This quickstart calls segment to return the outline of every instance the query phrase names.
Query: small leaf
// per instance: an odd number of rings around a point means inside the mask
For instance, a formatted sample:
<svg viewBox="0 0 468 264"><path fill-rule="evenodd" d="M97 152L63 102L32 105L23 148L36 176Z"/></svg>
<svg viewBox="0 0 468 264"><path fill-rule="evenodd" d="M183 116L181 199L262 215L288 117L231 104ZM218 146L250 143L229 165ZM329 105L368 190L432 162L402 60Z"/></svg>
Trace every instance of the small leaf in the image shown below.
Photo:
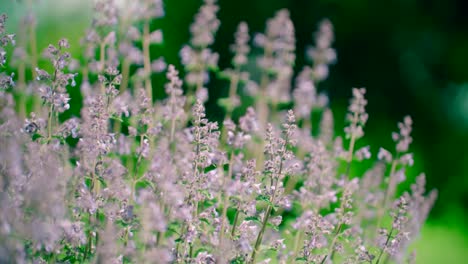
<svg viewBox="0 0 468 264"><path fill-rule="evenodd" d="M42 135L38 133L34 133L32 136L32 140L34 141L38 139L43 138L43 136Z"/></svg>

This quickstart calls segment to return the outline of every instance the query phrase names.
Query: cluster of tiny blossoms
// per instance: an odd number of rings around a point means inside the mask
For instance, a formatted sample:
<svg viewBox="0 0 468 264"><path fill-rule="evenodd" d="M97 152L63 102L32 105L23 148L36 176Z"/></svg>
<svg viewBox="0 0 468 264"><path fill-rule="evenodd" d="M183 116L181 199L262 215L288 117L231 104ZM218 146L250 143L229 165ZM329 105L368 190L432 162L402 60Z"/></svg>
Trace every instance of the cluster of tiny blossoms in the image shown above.
<svg viewBox="0 0 468 264"><path fill-rule="evenodd" d="M33 12L26 13L23 25L29 37L6 33L5 24L10 22L5 14L0 16L0 235L0 263L7 263L381 263L414 261L415 252L408 252L408 247L418 234L437 196L435 190L426 195L424 174L419 175L409 191L399 195L398 184L406 180L406 168L413 165L413 157L410 152L412 119L406 116L392 135L396 147L393 151L380 148L378 153L371 153L369 146L359 147L367 119L365 88L353 88L344 139L334 136L333 116L326 93L319 92L319 84L329 76L329 66L337 60L333 47L333 25L327 19L320 22L313 46L308 51L312 64L304 66L294 81L295 42L294 27L287 10L281 10L267 22L265 33L254 34L252 39L259 52L251 54L250 35L247 23L241 22L234 36L232 68L218 69L217 62L220 55L210 49L220 22L216 16L219 8L215 0L205 0L190 28L191 40L180 51L185 79L179 76L179 69L150 54L150 46L163 43L163 32L152 27L151 20L164 18L163 0L137 0L122 6L111 0L96 1L93 20L81 41L84 54L69 54L69 42L65 38L46 47L42 59L36 53ZM209 75L225 79L229 96L218 101L226 112L222 125L208 120L204 105L208 97ZM375 162L363 175L357 175L352 168L359 161L376 157ZM152 77L165 73L168 80L164 87L153 87ZM70 98L70 89L80 89L82 106L72 106L79 98ZM257 65L260 76L256 80L247 71L246 64ZM152 97L155 89L164 90L167 96L161 102ZM81 107L79 116L69 118L68 110ZM245 97L250 97L254 104L242 112ZM38 69L38 60L49 63ZM284 109L284 105L294 105L292 110ZM7 53L15 44L14 53Z"/></svg>

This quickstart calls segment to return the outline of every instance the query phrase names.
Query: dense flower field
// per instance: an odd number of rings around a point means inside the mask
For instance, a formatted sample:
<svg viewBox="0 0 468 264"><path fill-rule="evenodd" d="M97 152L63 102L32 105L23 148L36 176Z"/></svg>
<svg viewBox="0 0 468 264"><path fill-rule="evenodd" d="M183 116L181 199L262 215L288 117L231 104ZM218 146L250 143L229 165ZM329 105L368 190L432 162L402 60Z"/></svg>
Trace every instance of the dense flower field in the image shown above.
<svg viewBox="0 0 468 264"><path fill-rule="evenodd" d="M353 88L343 138L334 135L333 111L329 107L329 97L317 87L328 77L330 65L336 62L337 55L332 46L334 38L332 22L325 19L319 25L307 54L311 63L295 75L293 69L296 49L294 26L287 10L280 10L267 22L265 33L251 34L245 22L239 24L231 49L232 69L218 68L218 54L210 48L220 25L216 0L205 0L190 27L191 39L179 52L184 69L179 69L152 55L150 47L163 43L163 31L151 27L151 21L164 18L163 0L136 0L123 7L115 4L113 0L96 1L93 20L81 42L83 54L69 54L69 41L64 38L40 53L35 46L34 17L26 16L21 33L6 32L7 14L0 17L0 263L321 263L414 263L415 254L407 249L419 232L437 196L435 191L426 194L424 174L419 175L409 191L399 195L398 184L406 180L405 169L414 164L410 150L412 119L407 115L393 133L389 133L395 143L393 151L380 148L379 153L370 153L370 146L358 147L367 120L365 88ZM218 103L225 111L222 125L207 119L204 104L209 98L207 86L211 78L222 79L229 83L228 97L219 99ZM79 89L82 97L80 116L68 118L71 89ZM351 167L366 159L374 160L364 175L353 175ZM152 76L165 73L167 80L165 87L153 87ZM167 96L164 100L156 100L153 91L163 88ZM39 59L51 62L43 69L38 67Z"/></svg>

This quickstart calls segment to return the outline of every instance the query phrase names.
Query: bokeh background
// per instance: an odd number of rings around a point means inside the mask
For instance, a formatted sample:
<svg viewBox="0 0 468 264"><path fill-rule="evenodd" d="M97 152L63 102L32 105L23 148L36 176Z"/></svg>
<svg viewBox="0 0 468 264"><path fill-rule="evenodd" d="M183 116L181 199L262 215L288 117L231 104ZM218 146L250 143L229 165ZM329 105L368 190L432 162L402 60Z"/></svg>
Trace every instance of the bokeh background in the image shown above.
<svg viewBox="0 0 468 264"><path fill-rule="evenodd" d="M468 150L468 0L397 0L391 1L353 0L219 0L221 26L213 49L220 53L220 68L229 67L231 57L229 46L233 41L233 34L239 21L247 21L252 32L263 32L266 22L278 9L289 8L296 29L297 47L296 73L306 64L305 48L313 43L313 34L320 19L329 18L335 26L335 47L338 54L338 62L331 67L330 78L319 86L319 90L329 93L336 123L336 133L342 134L345 113L352 87L366 87L370 117L362 144L370 144L375 154L379 147L392 148L391 132L397 130L396 123L409 113L414 119L414 142L411 148L415 155L415 166L409 170L409 182L423 170L427 175L428 189L438 188L439 197L419 240L415 245L418 252L418 263L463 263L468 246ZM42 50L50 43L55 43L62 37L68 38L72 44L71 55L78 56L82 54L79 41L91 21L92 0L37 0L33 5L33 12L37 15L38 51ZM151 26L164 29L164 45L153 48L152 52L155 56L164 55L168 63L175 64L181 69L178 53L183 44L189 40L189 26L202 0L165 0L166 17ZM6 12L9 16L8 26L10 32L16 32L27 9L25 1L0 0L0 13ZM216 103L216 98L227 94L227 84L220 81L210 83L211 98L207 105L209 118L221 120L222 112ZM163 96L164 75L154 77L156 95ZM72 103L79 98L78 91L71 91ZM72 108L70 114L79 114L79 108ZM409 184L403 184L402 189L409 188Z"/></svg>

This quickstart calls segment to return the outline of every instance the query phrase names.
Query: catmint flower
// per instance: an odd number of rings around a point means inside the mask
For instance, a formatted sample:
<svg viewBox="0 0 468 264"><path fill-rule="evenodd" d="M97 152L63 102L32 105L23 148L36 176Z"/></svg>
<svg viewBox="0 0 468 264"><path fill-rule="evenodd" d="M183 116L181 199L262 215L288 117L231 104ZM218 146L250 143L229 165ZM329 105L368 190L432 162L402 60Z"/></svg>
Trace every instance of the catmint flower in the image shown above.
<svg viewBox="0 0 468 264"><path fill-rule="evenodd" d="M322 142L326 144L330 144L332 142L334 135L334 125L333 114L331 110L332 109L326 108L322 114L322 118L320 124L320 134L319 138Z"/></svg>
<svg viewBox="0 0 468 264"><path fill-rule="evenodd" d="M129 126L128 128L129 134L130 136L134 137L138 135L137 129L134 127Z"/></svg>
<svg viewBox="0 0 468 264"><path fill-rule="evenodd" d="M149 144L149 140L145 138L142 143L142 144L137 150L138 155L142 156L143 158L147 158L149 156L150 148L149 150L150 145Z"/></svg>
<svg viewBox="0 0 468 264"><path fill-rule="evenodd" d="M402 155L399 160L402 165L413 166L414 162L413 155L412 153L409 153Z"/></svg>
<svg viewBox="0 0 468 264"><path fill-rule="evenodd" d="M65 234L67 241L73 245L77 246L84 245L86 242L86 238L84 230L84 223L82 222L71 222L67 220L61 224L61 226Z"/></svg>
<svg viewBox="0 0 468 264"><path fill-rule="evenodd" d="M363 262L367 262L372 263L372 262L375 257L374 255L370 254L366 247L361 245L355 249L355 251L358 256L358 261Z"/></svg>
<svg viewBox="0 0 468 264"><path fill-rule="evenodd" d="M377 156L379 160L383 160L388 163L391 163L393 159L392 154L390 152L383 148L380 148Z"/></svg>
<svg viewBox="0 0 468 264"><path fill-rule="evenodd" d="M238 26L235 35L235 44L231 45L231 51L235 54L233 60L232 58L232 63L235 67L239 67L242 66L246 64L248 60L248 53L250 52L250 48L248 44L249 40L250 40L249 31L247 23L243 22L241 22Z"/></svg>
<svg viewBox="0 0 468 264"><path fill-rule="evenodd" d="M15 41L14 39L15 35L11 34L5 34L6 32L5 28L6 22L6 21L8 18L6 14L1 14L0 17L0 46L5 46L9 44L10 43L13 45L15 45Z"/></svg>
<svg viewBox="0 0 468 264"><path fill-rule="evenodd" d="M236 126L232 120L230 119L226 119L223 124L227 131L227 144L237 149L241 149L248 140L250 140L250 135L246 134L245 134L241 131L236 131Z"/></svg>
<svg viewBox="0 0 468 264"><path fill-rule="evenodd" d="M163 57L157 59L152 61L151 66L151 70L156 73L160 73L166 70L167 66L167 65Z"/></svg>
<svg viewBox="0 0 468 264"><path fill-rule="evenodd" d="M367 101L364 97L366 92L365 88L353 88L353 98L348 109L349 113L347 115L347 119L350 124L345 129L346 136L349 138L353 137L357 139L361 138L364 134L363 127L367 121L368 115L365 110L365 106L367 105Z"/></svg>
<svg viewBox="0 0 468 264"><path fill-rule="evenodd" d="M71 45L65 38L47 47L43 53L51 67L37 67L24 48L15 48L13 61L8 66L18 72L32 70L36 79L29 82L20 78L23 91L4 90L14 85L14 74L0 72L0 258L0 262L44 263L56 255L62 261L78 256L82 262L111 263L285 263L301 261L305 263L362 263L405 262L411 242L418 236L437 196L437 191L426 192L426 175L420 174L408 190L395 200L398 184L407 180L407 167L414 164L414 155L408 152L411 143L412 119L406 116L392 136L396 146L394 153L381 148L376 157L384 162L377 162L362 175L341 175L343 167L338 158L348 159L348 170L352 160L372 158L369 145L358 149L354 141L363 136L363 127L367 121L365 89L354 89L345 131L351 143L348 151L344 151L341 137L334 138L333 115L326 96L315 89L329 75L329 66L336 61L333 27L329 20L322 20L315 35L315 46L307 52L313 64L302 69L290 91L296 50L294 26L287 10L280 10L267 23L265 33L256 35L253 42L264 52L257 59L259 71L245 69L249 61L249 29L245 21L239 24L230 48L233 53L232 67L222 72L230 82L228 102L219 102L227 108L221 138L218 123L211 121L203 103L208 97L209 71L217 68L219 55L210 49L220 25L217 0L204 0L190 28L191 40L180 52L189 93L184 94L183 83L175 66L166 64L163 58L148 58L149 45L164 42L162 31L148 28L153 20L164 16L163 0L141 0L135 1L97 0L92 25L83 38L83 67L66 51ZM165 99L153 101L145 89L149 74L166 71ZM83 72L80 88L83 99L79 115L65 120L72 101L67 89L76 85L76 70ZM24 106L15 106L15 99L30 95L33 90L43 101L42 109L25 117ZM5 31L6 15L0 15L0 69L6 63L8 47L16 39ZM236 107L245 104L236 90L240 87L260 101L257 113L249 106L243 116L233 112ZM37 25L30 11L22 24L27 33ZM293 96L294 110L284 111L280 102ZM310 120L315 110L322 114L321 120ZM320 122L320 128L311 130L311 125ZM250 80L251 74L262 82ZM294 208L293 214L283 212ZM299 130L296 121L304 125ZM264 248L275 252L261 252Z"/></svg>
<svg viewBox="0 0 468 264"><path fill-rule="evenodd" d="M281 224L282 220L282 216L278 216L270 218L270 223L274 225L275 226L279 226Z"/></svg>
<svg viewBox="0 0 468 264"><path fill-rule="evenodd" d="M295 48L294 27L289 16L289 11L284 9L277 12L274 18L269 20L267 23L267 27L265 35L261 34L256 35L254 41L257 46L261 47L271 53L272 56L277 55L277 58L271 57L264 57L260 59L259 64L263 69L269 69L278 72L289 69L291 64L294 62L295 58L294 52Z"/></svg>
<svg viewBox="0 0 468 264"><path fill-rule="evenodd" d="M129 106L131 103L132 97L128 91L124 91L126 92L122 93L116 97L112 101L113 110L112 112L118 116L122 116L129 117L130 115L130 111Z"/></svg>
<svg viewBox="0 0 468 264"><path fill-rule="evenodd" d="M132 14L133 17L138 20L144 20L148 21L152 19L156 19L164 17L165 13L163 6L163 0L143 0L139 1L132 2L132 1L126 3L128 6L124 6L125 10Z"/></svg>
<svg viewBox="0 0 468 264"><path fill-rule="evenodd" d="M148 190L142 190L138 198L138 202L145 206L141 206L143 215L142 220L143 229L147 231L145 242L148 243L151 235L152 230L161 232L166 230L167 224L163 214L161 211L160 207L157 202L156 198L152 192Z"/></svg>
<svg viewBox="0 0 468 264"><path fill-rule="evenodd" d="M119 46L119 52L128 60L133 64L142 65L144 60L144 57L142 51L131 44L126 42L122 42Z"/></svg>
<svg viewBox="0 0 468 264"><path fill-rule="evenodd" d="M410 116L406 116L403 122L398 124L400 131L398 134L394 132L392 135L392 138L397 144L396 148L398 152L407 152L412 141L412 137L410 136L412 129L412 120Z"/></svg>
<svg viewBox="0 0 468 264"><path fill-rule="evenodd" d="M255 111L252 107L248 107L245 115L240 118L239 121L239 125L242 131L247 132L245 133L250 133L258 131L259 127L259 126Z"/></svg>
<svg viewBox="0 0 468 264"><path fill-rule="evenodd" d="M366 159L370 159L371 155L370 150L370 146L366 146L359 149L355 152L355 155L356 159L361 161Z"/></svg>
<svg viewBox="0 0 468 264"><path fill-rule="evenodd" d="M38 81L41 80L49 80L50 78L50 77L49 73L44 70L37 68L35 68L35 69L37 76L38 77L36 77Z"/></svg>
<svg viewBox="0 0 468 264"><path fill-rule="evenodd" d="M150 43L155 44L161 44L163 40L163 35L162 30L154 30L156 31L151 32L150 37Z"/></svg>
<svg viewBox="0 0 468 264"><path fill-rule="evenodd" d="M61 113L69 109L70 107L71 106L67 103L71 100L70 99L66 94L60 93L56 93L53 99L53 104L55 108L56 111L57 109L57 112Z"/></svg>
<svg viewBox="0 0 468 264"><path fill-rule="evenodd" d="M203 85L207 84L209 77L208 70L210 69L217 68L217 64L219 55L208 48L214 41L214 37L219 27L220 23L216 16L216 14L219 8L216 4L216 0L205 0L203 5L199 10L195 17L195 20L190 28L191 36L190 44L183 47L180 52L180 56L187 71L186 82L188 85L196 87L196 98L203 102L207 100L208 96L206 89Z"/></svg>
<svg viewBox="0 0 468 264"><path fill-rule="evenodd" d="M0 34L3 34L5 31L5 27L6 21L8 17L7 15L3 13L3 14L0 15Z"/></svg>
<svg viewBox="0 0 468 264"><path fill-rule="evenodd" d="M70 45L67 39L61 39L58 44L59 48L66 48L66 49L70 48Z"/></svg>
<svg viewBox="0 0 468 264"><path fill-rule="evenodd" d="M275 74L275 78L268 83L266 89L267 93L275 103L283 101L289 101L290 95L290 82L293 72L292 66L295 60L295 45L294 26L290 18L289 10L283 9L275 13L275 17L267 21L267 28L265 34L257 34L253 40L256 45L264 50L264 55L258 59L257 63L264 72Z"/></svg>
<svg viewBox="0 0 468 264"><path fill-rule="evenodd" d="M315 85L311 77L311 73L312 69L308 67L304 67L304 68L298 76L296 80L296 87L293 92L294 104L294 111L300 118L305 120L309 120L311 112L314 108L322 108L328 104L328 97L323 94L317 94Z"/></svg>
<svg viewBox="0 0 468 264"><path fill-rule="evenodd" d="M6 34L5 26L7 18L7 14L1 14L0 17L0 66L3 67L6 63L6 52L4 49L8 44L15 45L15 35L13 34ZM0 88L4 86L2 85L1 84Z"/></svg>
<svg viewBox="0 0 468 264"><path fill-rule="evenodd" d="M195 47L205 47L213 44L214 40L214 34L218 29L220 25L220 21L217 19L216 14L220 8L216 4L216 0L204 0L204 4L199 10L199 11L195 17L195 22L191 25L190 30L192 36L191 40L191 44Z"/></svg>
<svg viewBox="0 0 468 264"><path fill-rule="evenodd" d="M6 52L2 50L1 52L0 50L0 65L3 66L4 66L4 65L6 62Z"/></svg>
<svg viewBox="0 0 468 264"><path fill-rule="evenodd" d="M73 137L71 138L76 138L78 137L79 125L79 120L76 118L71 118L64 122L60 127L60 131L61 135L65 138L69 136Z"/></svg>
<svg viewBox="0 0 468 264"><path fill-rule="evenodd" d="M328 77L329 71L328 66L336 62L336 54L335 50L330 46L334 40L333 26L331 22L327 19L324 20L319 23L319 30L315 34L315 41L316 46L308 48L307 53L309 59L313 60L314 64L312 71L312 76L314 80L318 82L324 80Z"/></svg>
<svg viewBox="0 0 468 264"><path fill-rule="evenodd" d="M0 72L0 89L5 89L5 90L11 87L15 86L15 83L13 79L14 75L14 73L11 73L11 75L7 75L2 72L1 74Z"/></svg>
<svg viewBox="0 0 468 264"><path fill-rule="evenodd" d="M169 82L165 87L166 92L169 97L165 100L163 111L163 115L166 121L174 120L174 122L177 120L183 120L186 115L184 110L185 100L186 100L183 95L182 84L183 84L178 75L179 73L173 65L169 65L167 75L166 75Z"/></svg>
<svg viewBox="0 0 468 264"><path fill-rule="evenodd" d="M72 86L76 85L75 78L76 74L72 73L64 73L64 69L68 66L70 57L68 52L63 51L63 49L69 48L69 42L65 39L61 39L58 43L58 48L50 44L45 52L46 56L51 62L55 70L51 76L47 71L37 68L35 69L37 76L37 80L41 82L38 89L39 94L45 103L53 106L53 111L57 111L58 113L62 113L70 108L69 102L70 98L65 87L71 84Z"/></svg>
<svg viewBox="0 0 468 264"><path fill-rule="evenodd" d="M92 23L94 27L98 27L111 26L116 25L118 21L118 9L115 0L98 0L95 5L94 8L95 15Z"/></svg>

